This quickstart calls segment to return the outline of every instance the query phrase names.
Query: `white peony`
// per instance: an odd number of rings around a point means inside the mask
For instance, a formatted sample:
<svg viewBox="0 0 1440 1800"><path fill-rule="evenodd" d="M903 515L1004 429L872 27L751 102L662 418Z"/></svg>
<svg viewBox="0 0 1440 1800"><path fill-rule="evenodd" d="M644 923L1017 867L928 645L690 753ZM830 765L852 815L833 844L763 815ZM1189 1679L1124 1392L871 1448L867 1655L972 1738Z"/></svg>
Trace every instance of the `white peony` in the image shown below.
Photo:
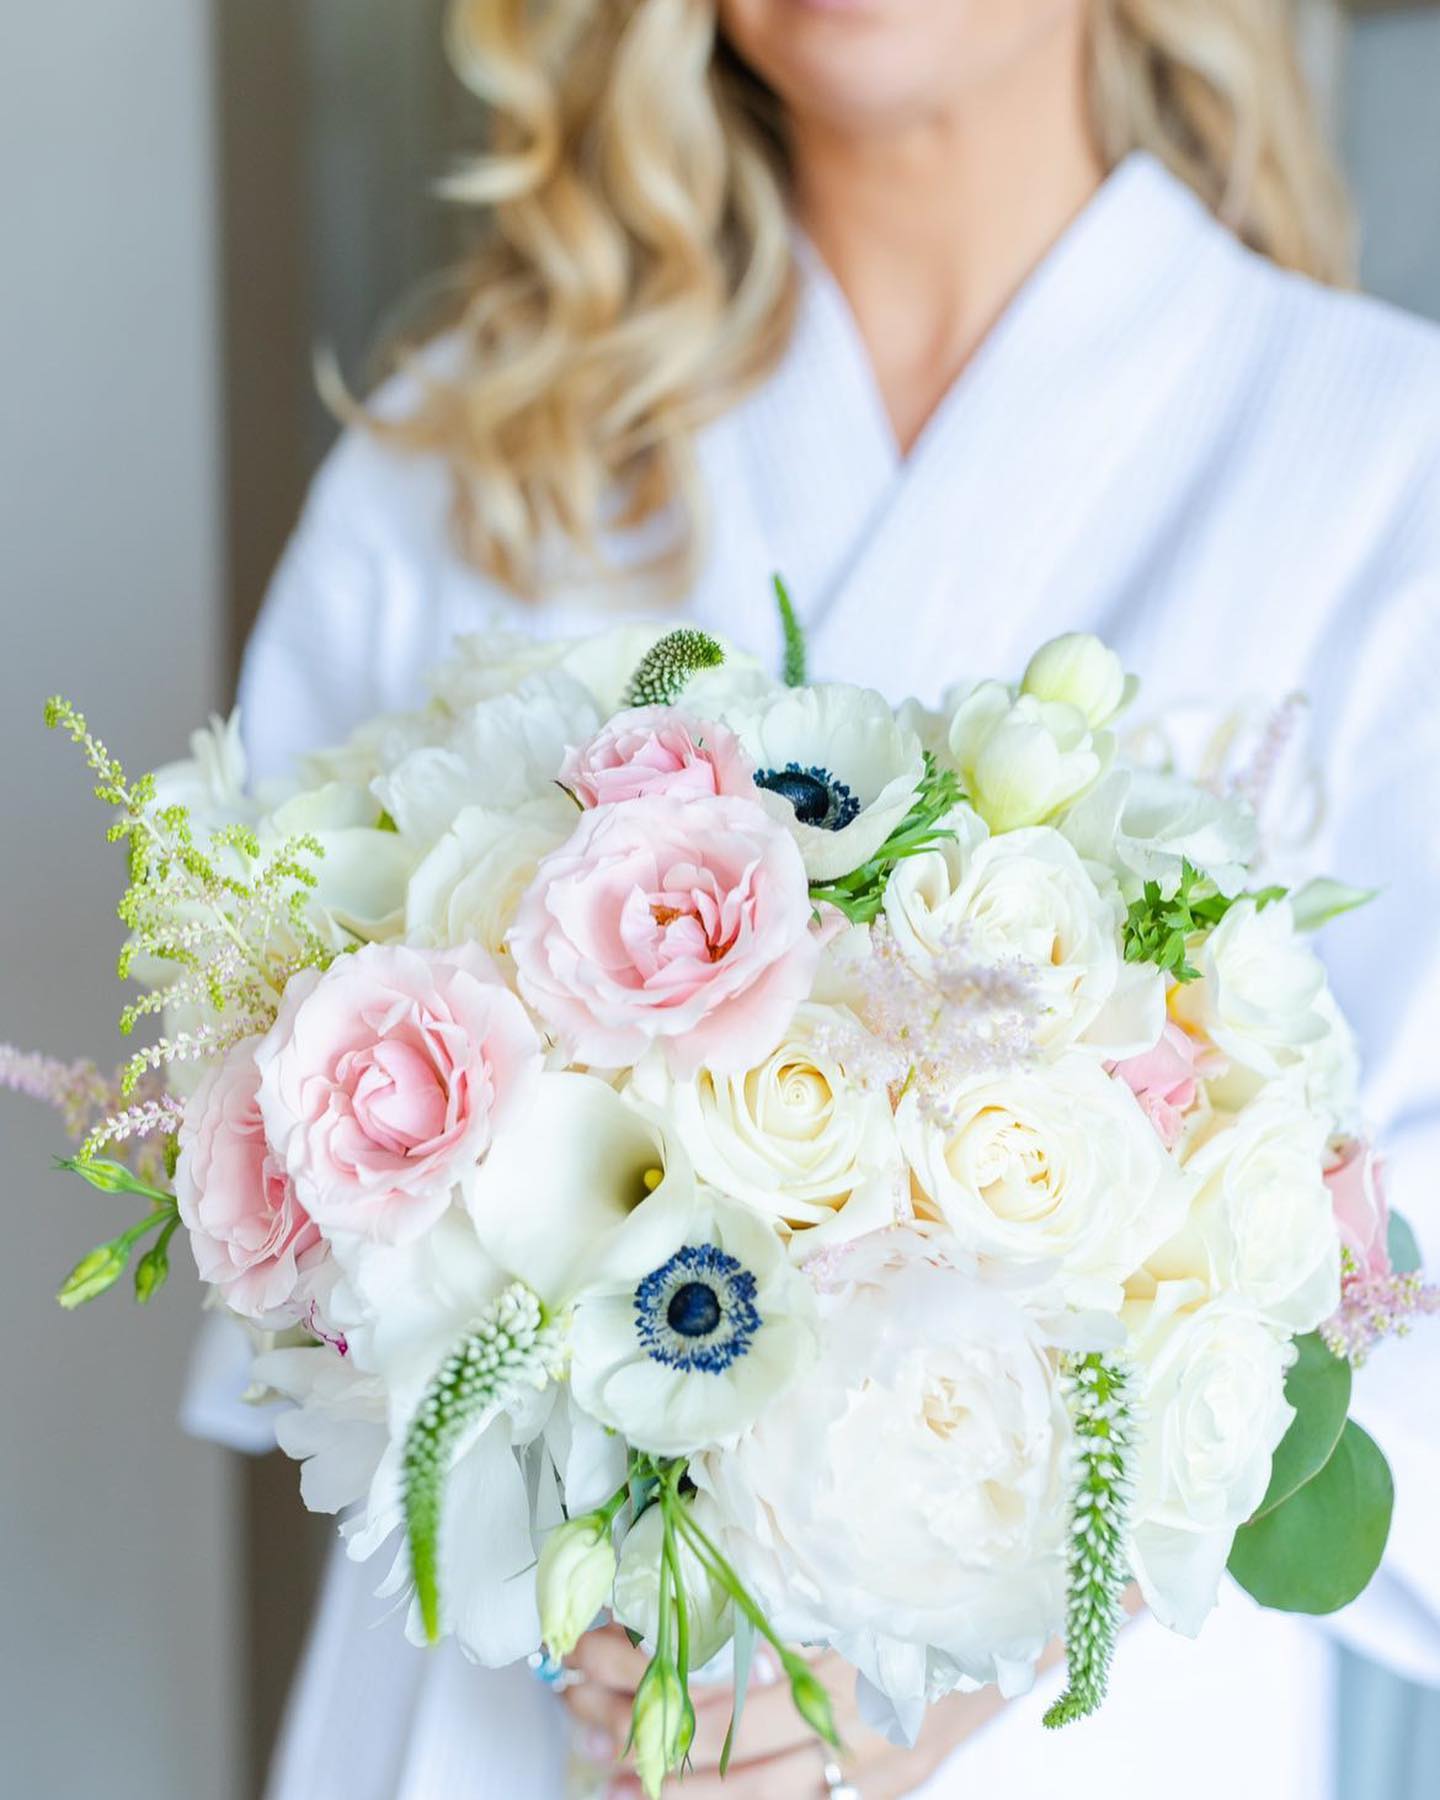
<svg viewBox="0 0 1440 1800"><path fill-rule="evenodd" d="M902 1189L903 1167L888 1098L851 1080L845 1068L845 1045L864 1029L847 1009L805 1002L797 1009L779 1046L757 1067L727 1077L704 1070L688 1081L672 1077L661 1057L648 1056L636 1070L628 1091L663 1115L701 1180L749 1207L788 1236L792 1256L803 1258L830 1244L892 1223Z"/></svg>
<svg viewBox="0 0 1440 1800"><path fill-rule="evenodd" d="M925 771L919 738L900 726L884 697L873 691L839 683L781 691L767 704L751 710L739 707L725 713L755 765L759 799L774 818L794 834L811 881L832 880L851 872L871 857L908 812Z"/></svg>
<svg viewBox="0 0 1440 1800"><path fill-rule="evenodd" d="M1045 1068L966 1080L949 1097L948 1116L936 1120L912 1094L902 1102L896 1121L918 1192L919 1210L942 1220L964 1250L999 1263L1032 1267L1070 1304L1115 1312L1123 1301L1122 1285L1179 1227L1186 1214L1187 1183L1129 1088L1109 1075L1090 1057L1072 1051Z"/></svg>
<svg viewBox="0 0 1440 1800"><path fill-rule="evenodd" d="M1044 701L1069 705L1081 713L1092 730L1109 723L1134 698L1139 686L1137 677L1127 676L1119 656L1094 635L1069 632L1049 641L1033 654L1022 679L1020 691Z"/></svg>
<svg viewBox="0 0 1440 1800"><path fill-rule="evenodd" d="M1043 700L1030 693L1015 697L1004 683L986 680L975 687L953 712L948 733L949 757L974 808L997 833L1046 822L1086 791L1102 773L1114 751L1110 735L1092 732L1084 713L1068 703Z"/></svg>
<svg viewBox="0 0 1440 1800"><path fill-rule="evenodd" d="M1327 979L1318 957L1296 929L1290 904L1283 898L1262 907L1251 899L1237 901L1191 956L1201 978L1174 989L1170 1002L1172 1014L1186 1029L1209 1040L1243 1071L1267 1079L1298 1066L1328 1034L1332 1026L1321 1007ZM1240 1089L1247 1095L1257 1084L1252 1081Z"/></svg>
<svg viewBox="0 0 1440 1800"><path fill-rule="evenodd" d="M657 1194L633 1215L575 1301L571 1334L571 1385L579 1406L639 1449L671 1457L730 1442L790 1385L804 1378L815 1354L814 1302L808 1283L789 1263L777 1234L750 1211L708 1191L687 1200Z"/></svg>
<svg viewBox="0 0 1440 1800"><path fill-rule="evenodd" d="M1052 1052L1077 1041L1098 1056L1118 1060L1145 1052L1156 1044L1165 1023L1164 979L1154 967L1123 962L1120 946L1125 907L1113 882L1098 886L1071 845L1053 827L1029 827L994 836L971 807L954 808L943 823L955 836L928 853L901 861L890 878L885 894L885 913L897 945L908 962L924 976L937 959L961 946L968 957L988 965L1020 964L1039 1012L1031 1031L1036 1046Z"/></svg>
<svg viewBox="0 0 1440 1800"><path fill-rule="evenodd" d="M1233 1297L1207 1302L1198 1283L1162 1281L1152 1299L1126 1306L1143 1415L1135 1466L1136 1488L1132 1513L1132 1566L1149 1606L1163 1625L1196 1636L1213 1606L1236 1528L1251 1516L1269 1484L1272 1454L1294 1415L1282 1385L1294 1351L1243 1301Z"/></svg>
<svg viewBox="0 0 1440 1800"><path fill-rule="evenodd" d="M1255 816L1247 801L1233 796L1220 796L1180 777L1156 771L1121 766L1110 770L1066 812L1058 827L1086 860L1110 870L1127 901L1138 897L1146 881L1156 881L1167 898L1178 887L1186 860L1223 893L1232 895L1243 886L1258 847Z"/></svg>
<svg viewBox="0 0 1440 1800"><path fill-rule="evenodd" d="M488 950L508 977L512 968L505 939L521 897L532 882L540 861L568 838L578 816L574 803L558 792L508 811L467 806L413 871L405 897L405 940L419 947L442 948L473 940Z"/></svg>
<svg viewBox="0 0 1440 1800"><path fill-rule="evenodd" d="M690 1472L721 1520L721 1545L785 1634L831 1644L860 1670L862 1704L872 1722L912 1742L927 1702L963 1683L997 1681L1006 1695L1029 1687L1035 1660L1063 1618L1066 1416L1049 1354L1037 1325L1013 1300L955 1265L919 1233L899 1230L852 1243L838 1261L842 1286L822 1298L822 1356L808 1379L771 1404L733 1451L694 1460Z"/></svg>
<svg viewBox="0 0 1440 1800"><path fill-rule="evenodd" d="M1158 1277L1201 1280L1211 1295L1238 1293L1269 1321L1286 1332L1304 1332L1318 1325L1339 1304L1340 1246L1331 1197L1323 1176L1329 1127L1326 1119L1312 1111L1298 1085L1276 1082L1234 1116L1217 1114L1186 1158L1186 1171L1194 1183L1194 1196L1182 1229L1150 1258L1149 1267Z"/></svg>

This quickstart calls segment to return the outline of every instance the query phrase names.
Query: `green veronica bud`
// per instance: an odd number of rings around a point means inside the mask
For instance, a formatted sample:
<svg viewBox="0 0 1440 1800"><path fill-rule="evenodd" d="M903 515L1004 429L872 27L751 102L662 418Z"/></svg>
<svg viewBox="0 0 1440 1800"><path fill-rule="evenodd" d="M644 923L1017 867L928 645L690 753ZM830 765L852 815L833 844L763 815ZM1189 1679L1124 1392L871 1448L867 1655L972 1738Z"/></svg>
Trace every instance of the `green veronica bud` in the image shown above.
<svg viewBox="0 0 1440 1800"><path fill-rule="evenodd" d="M607 1523L592 1514L563 1523L549 1535L541 1552L536 1576L542 1636L553 1657L567 1656L610 1597L617 1562Z"/></svg>
<svg viewBox="0 0 1440 1800"><path fill-rule="evenodd" d="M97 1297L114 1285L125 1272L129 1249L116 1240L93 1250L80 1261L69 1274L56 1295L61 1307L71 1310Z"/></svg>
<svg viewBox="0 0 1440 1800"><path fill-rule="evenodd" d="M827 1743L838 1748L839 1740L834 1721L830 1696L823 1684L804 1659L787 1651L784 1660L784 1668L790 1684L793 1703L803 1720Z"/></svg>
<svg viewBox="0 0 1440 1800"><path fill-rule="evenodd" d="M632 1741L637 1773L649 1800L658 1800L667 1773L680 1768L694 1738L695 1720L693 1708L674 1664L657 1659L651 1662L636 1691L632 1719Z"/></svg>

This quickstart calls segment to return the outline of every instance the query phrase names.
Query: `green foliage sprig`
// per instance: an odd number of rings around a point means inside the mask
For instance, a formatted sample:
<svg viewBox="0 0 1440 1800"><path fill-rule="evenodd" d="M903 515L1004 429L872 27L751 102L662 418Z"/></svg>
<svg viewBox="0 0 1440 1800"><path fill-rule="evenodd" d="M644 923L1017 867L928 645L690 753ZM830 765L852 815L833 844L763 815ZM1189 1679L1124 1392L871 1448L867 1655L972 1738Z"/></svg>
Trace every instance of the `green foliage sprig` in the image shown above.
<svg viewBox="0 0 1440 1800"><path fill-rule="evenodd" d="M58 1303L70 1311L108 1291L125 1273L135 1247L157 1227L160 1235L137 1263L134 1280L135 1298L142 1304L149 1303L168 1278L168 1245L180 1223L176 1198L145 1181L122 1164L106 1160L81 1158L58 1160L58 1167L78 1175L102 1193L139 1196L151 1203L146 1214L126 1230L89 1252L71 1271L57 1293Z"/></svg>
<svg viewBox="0 0 1440 1800"><path fill-rule="evenodd" d="M1250 899L1261 909L1286 895L1287 890L1280 885L1227 897L1187 859L1182 862L1181 878L1173 895L1164 896L1158 881L1146 881L1140 896L1130 904L1123 929L1124 958L1128 962L1150 962L1181 984L1199 979L1199 972L1187 959L1191 939L1211 932L1238 900Z"/></svg>
<svg viewBox="0 0 1440 1800"><path fill-rule="evenodd" d="M853 923L871 923L882 909L886 885L895 866L905 859L926 852L955 835L939 823L964 797L957 775L936 765L934 758L926 752L925 771L910 809L897 827L864 864L838 880L810 884L812 901L833 905Z"/></svg>

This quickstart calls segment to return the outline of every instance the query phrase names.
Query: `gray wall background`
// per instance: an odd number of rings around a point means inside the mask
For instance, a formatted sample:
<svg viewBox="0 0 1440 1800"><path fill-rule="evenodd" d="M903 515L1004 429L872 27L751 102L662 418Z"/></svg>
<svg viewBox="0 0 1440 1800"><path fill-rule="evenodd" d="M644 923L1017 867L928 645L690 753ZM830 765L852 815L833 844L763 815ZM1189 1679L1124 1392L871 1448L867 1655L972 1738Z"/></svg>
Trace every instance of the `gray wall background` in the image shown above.
<svg viewBox="0 0 1440 1800"><path fill-rule="evenodd" d="M188 730L228 687L227 644L255 601L328 428L307 387L308 346L325 337L360 371L365 346L415 279L454 243L444 212L420 190L457 135L437 51L437 0L0 0L0 587L7 630L0 666L0 1037L66 1054L117 1052L113 930L104 911L121 878L77 758L39 729L39 700L58 686L83 704L137 769L180 752ZM48 1296L80 1251L107 1232L107 1201L45 1172L60 1136L44 1113L0 1097L0 1143L7 1179L0 1305L0 1791L66 1800L229 1800L251 1791L303 1610L300 1522L288 1467L262 1475L180 1436L173 1425L196 1299L184 1278L144 1315L120 1293L70 1318ZM1347 33L1318 32L1364 229L1367 286L1440 319L1440 9L1420 7L1368 14Z"/></svg>

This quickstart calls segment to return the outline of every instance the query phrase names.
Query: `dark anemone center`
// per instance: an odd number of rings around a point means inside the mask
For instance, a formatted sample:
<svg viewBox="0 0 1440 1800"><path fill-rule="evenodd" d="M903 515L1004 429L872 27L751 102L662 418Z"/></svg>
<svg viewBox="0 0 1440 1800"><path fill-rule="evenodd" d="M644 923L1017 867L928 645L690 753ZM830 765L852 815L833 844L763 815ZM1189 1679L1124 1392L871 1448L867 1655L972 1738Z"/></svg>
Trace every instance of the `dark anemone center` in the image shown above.
<svg viewBox="0 0 1440 1800"><path fill-rule="evenodd" d="M758 772L754 777L756 784L778 795L791 805L799 822L808 826L837 831L849 824L860 812L860 804L847 786L826 769L816 767L804 768L793 762L780 769L768 769Z"/></svg>
<svg viewBox="0 0 1440 1800"><path fill-rule="evenodd" d="M667 1324L677 1333L686 1337L703 1337L713 1333L721 1321L722 1309L714 1289L706 1283L691 1280L679 1287L670 1298L666 1313Z"/></svg>

